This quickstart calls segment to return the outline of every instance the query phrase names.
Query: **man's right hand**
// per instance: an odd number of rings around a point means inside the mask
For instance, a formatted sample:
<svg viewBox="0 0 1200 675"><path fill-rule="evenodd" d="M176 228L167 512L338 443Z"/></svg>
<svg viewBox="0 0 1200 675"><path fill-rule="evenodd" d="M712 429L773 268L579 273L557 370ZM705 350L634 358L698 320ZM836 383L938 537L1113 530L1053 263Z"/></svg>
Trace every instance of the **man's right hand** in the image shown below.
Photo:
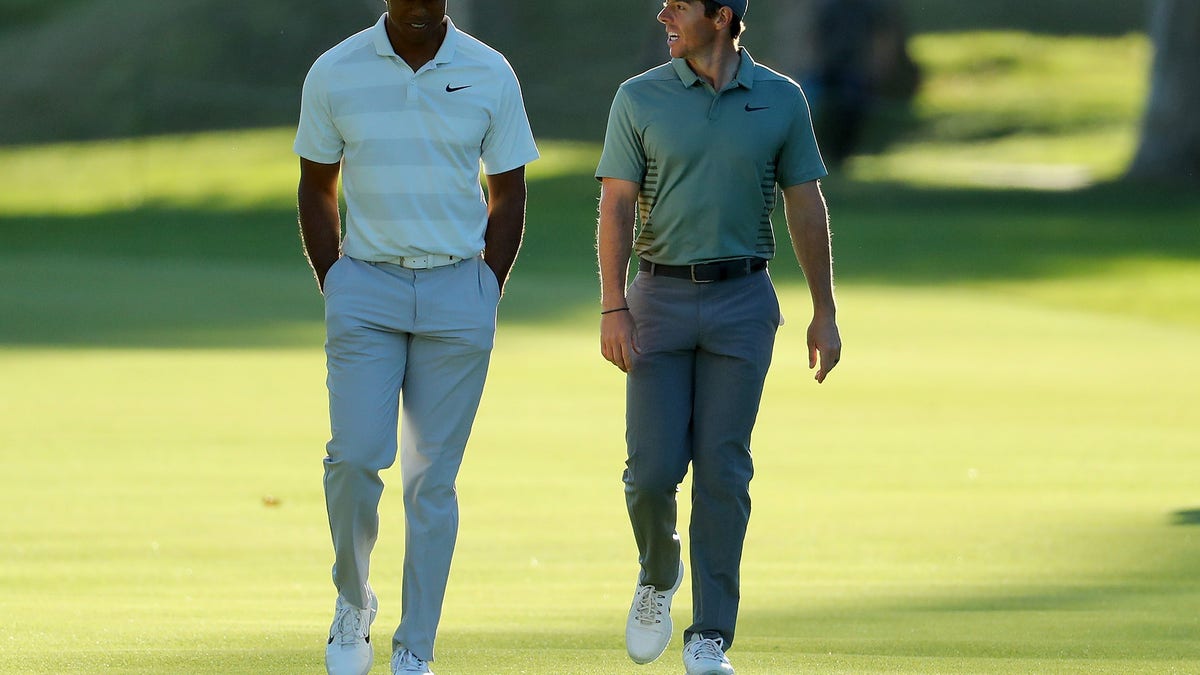
<svg viewBox="0 0 1200 675"><path fill-rule="evenodd" d="M601 351L603 356L622 371L628 373L633 366L634 354L639 352L636 339L636 325L628 309L601 314Z"/></svg>

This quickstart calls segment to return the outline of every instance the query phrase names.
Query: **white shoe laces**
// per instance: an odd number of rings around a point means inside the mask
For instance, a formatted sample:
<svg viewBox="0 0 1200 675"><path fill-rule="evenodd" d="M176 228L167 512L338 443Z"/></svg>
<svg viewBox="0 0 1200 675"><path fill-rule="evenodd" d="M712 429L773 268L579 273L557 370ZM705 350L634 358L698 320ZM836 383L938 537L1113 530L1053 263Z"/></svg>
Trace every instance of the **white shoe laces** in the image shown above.
<svg viewBox="0 0 1200 675"><path fill-rule="evenodd" d="M427 662L414 655L411 651L405 649L396 653L393 659L392 668L398 672L413 671L414 669L418 672L426 672L427 666Z"/></svg>
<svg viewBox="0 0 1200 675"><path fill-rule="evenodd" d="M645 625L655 624L661 622L662 609L661 602L665 601L665 594L658 593L655 587L651 585L639 586L636 592L634 602L636 620Z"/></svg>
<svg viewBox="0 0 1200 675"><path fill-rule="evenodd" d="M331 638L340 645L349 645L366 638L366 631L369 624L367 617L370 610L363 610L347 605L340 605L337 610L331 631Z"/></svg>
<svg viewBox="0 0 1200 675"><path fill-rule="evenodd" d="M706 639L702 638L688 643L687 649L693 658L697 660L713 660L719 662L723 662L727 660L722 649L722 642L718 639Z"/></svg>

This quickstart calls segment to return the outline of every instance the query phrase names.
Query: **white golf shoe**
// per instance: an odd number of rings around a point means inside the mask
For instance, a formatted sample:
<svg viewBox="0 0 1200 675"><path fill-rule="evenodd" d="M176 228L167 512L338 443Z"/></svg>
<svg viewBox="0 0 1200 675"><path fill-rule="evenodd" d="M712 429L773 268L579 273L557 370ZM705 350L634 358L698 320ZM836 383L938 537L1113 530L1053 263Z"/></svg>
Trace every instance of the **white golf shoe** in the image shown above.
<svg viewBox="0 0 1200 675"><path fill-rule="evenodd" d="M635 663L646 664L656 660L665 650L672 636L672 625L670 610L673 596L680 586L684 575L684 566L681 560L679 564L677 580L670 589L661 591L650 585L642 585L637 587L628 615L625 636L628 655Z"/></svg>
<svg viewBox="0 0 1200 675"><path fill-rule="evenodd" d="M429 667L428 662L415 656L412 652L407 649L403 649L393 653L391 661L391 668L393 675L434 675Z"/></svg>
<svg viewBox="0 0 1200 675"><path fill-rule="evenodd" d="M347 603L339 595L335 608L335 614L331 627L325 657L326 667L328 675L367 675L373 663L373 648L370 642L370 628L377 610L377 601L372 597L372 606L367 609L360 609Z"/></svg>
<svg viewBox="0 0 1200 675"><path fill-rule="evenodd" d="M735 675L735 671L723 651L723 642L721 638L706 639L699 635L693 635L690 641L684 646L683 659L687 675Z"/></svg>

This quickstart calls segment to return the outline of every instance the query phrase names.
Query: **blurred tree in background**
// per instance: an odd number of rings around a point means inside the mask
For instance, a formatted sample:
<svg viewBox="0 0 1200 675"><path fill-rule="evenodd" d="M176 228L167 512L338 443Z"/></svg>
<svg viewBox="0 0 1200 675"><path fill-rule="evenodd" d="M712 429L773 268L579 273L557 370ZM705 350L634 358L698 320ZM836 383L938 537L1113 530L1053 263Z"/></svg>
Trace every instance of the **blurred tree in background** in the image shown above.
<svg viewBox="0 0 1200 675"><path fill-rule="evenodd" d="M1143 180L1187 181L1200 184L1200 3L1195 0L1157 0L1150 33L1155 46L1155 55L1151 77L1151 88L1143 121L1141 142L1129 172L1131 178Z"/></svg>

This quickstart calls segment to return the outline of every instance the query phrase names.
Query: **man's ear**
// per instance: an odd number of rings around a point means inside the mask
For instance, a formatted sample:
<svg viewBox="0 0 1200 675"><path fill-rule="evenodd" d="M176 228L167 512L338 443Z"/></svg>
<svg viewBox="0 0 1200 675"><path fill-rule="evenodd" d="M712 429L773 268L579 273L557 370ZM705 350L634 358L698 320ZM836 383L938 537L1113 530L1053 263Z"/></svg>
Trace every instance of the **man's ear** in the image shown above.
<svg viewBox="0 0 1200 675"><path fill-rule="evenodd" d="M720 29L730 25L732 21L733 14L731 9L727 6L722 5L719 9L716 19L717 28Z"/></svg>

